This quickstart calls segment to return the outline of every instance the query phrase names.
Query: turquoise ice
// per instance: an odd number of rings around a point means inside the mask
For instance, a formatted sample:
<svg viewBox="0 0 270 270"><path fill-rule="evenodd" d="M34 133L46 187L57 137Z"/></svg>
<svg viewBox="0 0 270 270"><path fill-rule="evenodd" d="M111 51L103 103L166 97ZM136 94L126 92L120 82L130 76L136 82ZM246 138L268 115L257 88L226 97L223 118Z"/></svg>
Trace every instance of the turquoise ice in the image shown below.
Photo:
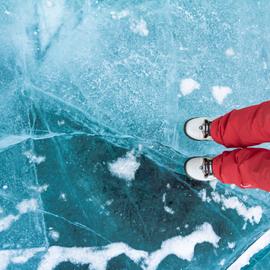
<svg viewBox="0 0 270 270"><path fill-rule="evenodd" d="M257 103L269 99L270 93L269 49L270 39L270 1L200 1L154 0L114 1L52 0L26 1L1 0L0 5L0 263L0 269L40 269L107 269L111 270L142 269L172 270L177 269L241 269L266 269L269 264L269 194L259 190L246 191L229 185L201 183L187 179L183 174L183 165L186 158L195 155L220 153L224 148L213 143L199 143L186 138L182 129L186 119L199 115L217 116L233 109ZM265 248L250 255L248 248L254 243ZM263 235L263 243L256 242Z"/></svg>

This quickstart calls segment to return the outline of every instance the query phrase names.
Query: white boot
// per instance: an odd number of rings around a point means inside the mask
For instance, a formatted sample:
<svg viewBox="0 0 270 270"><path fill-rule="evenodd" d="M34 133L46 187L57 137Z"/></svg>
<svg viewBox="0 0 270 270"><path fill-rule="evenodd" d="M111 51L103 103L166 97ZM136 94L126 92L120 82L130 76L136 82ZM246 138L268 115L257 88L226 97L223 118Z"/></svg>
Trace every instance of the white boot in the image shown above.
<svg viewBox="0 0 270 270"><path fill-rule="evenodd" d="M185 164L184 168L187 175L189 177L195 180L202 181L206 181L217 180L217 178L213 175L212 162L212 158L206 157L194 157L189 159L188 159Z"/></svg>
<svg viewBox="0 0 270 270"><path fill-rule="evenodd" d="M186 135L190 138L194 140L212 140L212 138L210 134L210 131L211 119L204 117L197 117L199 118L194 118L187 120L184 126L184 131Z"/></svg>

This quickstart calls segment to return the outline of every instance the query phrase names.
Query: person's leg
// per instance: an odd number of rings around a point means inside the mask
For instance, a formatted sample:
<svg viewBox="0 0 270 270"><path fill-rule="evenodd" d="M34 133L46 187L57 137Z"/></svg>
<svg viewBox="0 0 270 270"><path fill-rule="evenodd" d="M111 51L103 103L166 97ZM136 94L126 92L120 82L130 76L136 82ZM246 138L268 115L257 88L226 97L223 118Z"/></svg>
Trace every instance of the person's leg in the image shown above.
<svg viewBox="0 0 270 270"><path fill-rule="evenodd" d="M210 134L213 140L227 147L243 147L250 146L266 142L270 142L270 101L267 102L237 110L234 110L214 120L211 124L210 130Z"/></svg>
<svg viewBox="0 0 270 270"><path fill-rule="evenodd" d="M228 184L234 184L242 188L258 188L266 191L270 191L270 150L259 148L246 148L244 149L238 149L231 151L226 151L221 154L213 159L213 172L214 176L222 182Z"/></svg>

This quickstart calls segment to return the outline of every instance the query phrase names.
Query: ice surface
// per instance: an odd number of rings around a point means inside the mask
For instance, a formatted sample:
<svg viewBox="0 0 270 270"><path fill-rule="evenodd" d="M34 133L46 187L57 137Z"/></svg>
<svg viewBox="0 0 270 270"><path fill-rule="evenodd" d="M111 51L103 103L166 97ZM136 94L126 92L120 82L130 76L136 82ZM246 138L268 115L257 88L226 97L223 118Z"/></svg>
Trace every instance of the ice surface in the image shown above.
<svg viewBox="0 0 270 270"><path fill-rule="evenodd" d="M261 251L256 242L269 228L269 194L256 190L243 190L227 185L192 182L183 175L183 165L186 158L193 155L220 153L224 148L211 142L201 143L189 140L181 130L186 119L203 114L215 117L232 109L257 103L269 99L270 81L269 60L270 26L270 3L266 1L148 1L144 0L128 1L41 0L11 1L0 1L0 115L0 269L66 269L144 269L224 269L249 263L252 270L256 266L266 269L270 262L268 258L269 248ZM261 247L268 247L267 233ZM251 259L256 252L258 257Z"/></svg>

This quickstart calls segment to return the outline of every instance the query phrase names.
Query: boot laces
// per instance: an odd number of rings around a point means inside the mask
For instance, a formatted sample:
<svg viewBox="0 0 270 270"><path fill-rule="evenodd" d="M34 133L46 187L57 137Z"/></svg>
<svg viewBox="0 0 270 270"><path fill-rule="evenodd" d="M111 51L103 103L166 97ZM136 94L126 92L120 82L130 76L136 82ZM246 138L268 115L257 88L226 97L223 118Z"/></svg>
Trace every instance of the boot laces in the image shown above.
<svg viewBox="0 0 270 270"><path fill-rule="evenodd" d="M203 161L203 163L201 167L200 167L202 170L204 174L204 176L205 178L209 176L213 175L212 164L213 164L212 160L208 159L209 158L204 158Z"/></svg>
<svg viewBox="0 0 270 270"><path fill-rule="evenodd" d="M209 136L210 136L210 127L211 121L208 121L206 118L201 126L199 126L199 128L202 132L203 133L203 137L206 138Z"/></svg>

